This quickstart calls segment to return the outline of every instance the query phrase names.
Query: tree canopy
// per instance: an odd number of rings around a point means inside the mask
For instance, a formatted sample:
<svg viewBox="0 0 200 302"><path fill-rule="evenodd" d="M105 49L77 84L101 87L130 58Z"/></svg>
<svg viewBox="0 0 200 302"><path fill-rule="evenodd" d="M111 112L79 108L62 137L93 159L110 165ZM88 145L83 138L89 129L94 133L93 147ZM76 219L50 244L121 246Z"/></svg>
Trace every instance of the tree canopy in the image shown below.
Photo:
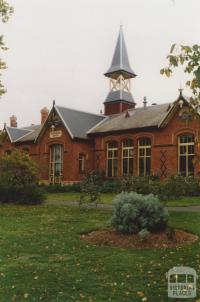
<svg viewBox="0 0 200 302"><path fill-rule="evenodd" d="M31 159L29 155L25 152L23 152L19 150L13 150L11 154L9 155L6 154L0 157L0 183L5 183L13 185L22 185L22 186L27 184L38 183L39 179L39 168L35 161Z"/></svg>
<svg viewBox="0 0 200 302"><path fill-rule="evenodd" d="M167 57L168 63L167 67L164 68L160 70L161 74L165 75L169 77L173 74L173 70L179 66L183 66L184 72L189 75L190 75L190 80L187 81L186 84L190 89L192 93L192 95L190 98L191 103L197 106L199 106L200 102L200 45L195 44L191 46L185 45L173 44L171 47L169 54Z"/></svg>
<svg viewBox="0 0 200 302"><path fill-rule="evenodd" d="M7 1L3 0L0 0L0 22L2 22L4 23L8 21L9 19L9 18L13 12L13 8L9 5ZM7 48L3 40L3 35L0 34L0 52L7 50ZM2 83L1 79L0 80L0 96L6 92L6 91ZM6 64L0 57L0 70L2 70L6 68ZM1 78L1 73L0 72L0 76Z"/></svg>

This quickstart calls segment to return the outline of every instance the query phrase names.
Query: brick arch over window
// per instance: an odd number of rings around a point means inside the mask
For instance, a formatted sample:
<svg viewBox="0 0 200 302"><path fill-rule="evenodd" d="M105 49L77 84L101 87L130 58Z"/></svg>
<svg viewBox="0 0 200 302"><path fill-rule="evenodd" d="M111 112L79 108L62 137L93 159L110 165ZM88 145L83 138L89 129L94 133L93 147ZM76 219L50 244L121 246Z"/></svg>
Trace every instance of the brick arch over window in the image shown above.
<svg viewBox="0 0 200 302"><path fill-rule="evenodd" d="M179 130L174 133L174 139L173 143L178 144L179 137L183 134L193 134L195 138L197 135L198 137L198 131L191 128L186 128Z"/></svg>
<svg viewBox="0 0 200 302"><path fill-rule="evenodd" d="M64 140L62 139L56 139L52 141L46 143L44 149L45 149L45 153L49 153L50 151L51 146L54 145L62 145L63 147L64 153L66 150L66 144Z"/></svg>
<svg viewBox="0 0 200 302"><path fill-rule="evenodd" d="M106 175L109 177L117 177L118 175L118 152L119 154L118 146L118 142L114 140L111 140L106 142Z"/></svg>
<svg viewBox="0 0 200 302"><path fill-rule="evenodd" d="M151 173L151 151L152 141L150 137L141 137L139 138L138 139L138 175L141 176L149 176Z"/></svg>
<svg viewBox="0 0 200 302"><path fill-rule="evenodd" d="M194 166L195 146L195 137L194 133L190 133L186 132L185 133L181 133L177 138L178 138L178 174L182 175L183 176L193 176L194 174Z"/></svg>

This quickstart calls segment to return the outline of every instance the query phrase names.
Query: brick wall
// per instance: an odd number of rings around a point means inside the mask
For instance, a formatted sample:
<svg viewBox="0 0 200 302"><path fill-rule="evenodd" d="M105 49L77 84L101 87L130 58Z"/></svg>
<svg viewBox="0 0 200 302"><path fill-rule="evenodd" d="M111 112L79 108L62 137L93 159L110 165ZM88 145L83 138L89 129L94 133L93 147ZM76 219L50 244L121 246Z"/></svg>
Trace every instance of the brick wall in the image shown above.
<svg viewBox="0 0 200 302"><path fill-rule="evenodd" d="M156 174L161 174L162 170L162 164L161 157L164 156L165 164L166 168L165 175L167 177L178 173L178 135L185 133L193 133L196 138L200 140L200 119L194 119L189 122L183 121L179 116L178 111L164 128L159 129L155 127L137 130L132 130L122 133L108 134L95 136L92 141L76 139L72 140L65 128L57 125L56 130L62 130L62 136L58 138L50 138L50 127L47 128L42 134L37 143L29 142L18 144L11 144L8 137L0 147L0 155L5 153L5 151L15 148L21 149L28 149L31 156L41 167L41 179L45 182L49 182L49 165L50 147L54 144L63 144L64 156L63 183L70 183L82 180L84 175L79 173L79 168L78 161L79 153L84 153L86 160L86 172L96 169L106 172L106 145L109 140L116 140L119 145L118 176L121 176L121 144L124 139L133 139L134 143L134 175L138 175L138 153L137 146L139 138L146 137L151 138L152 145L151 168L151 173ZM200 166L198 162L195 166L195 175L197 175L200 170ZM195 144L195 152L200 153L200 147Z"/></svg>
<svg viewBox="0 0 200 302"><path fill-rule="evenodd" d="M165 128L159 129L155 127L150 129L150 128L134 130L129 131L121 133L120 132L113 134L107 134L95 137L95 159L100 158L99 166L95 162L95 167L102 171L106 172L106 146L108 141L113 140L118 142L119 149L118 172L118 176L121 176L121 147L123 139L132 139L134 142L134 175L138 175L138 142L139 138L146 137L151 138L152 145L151 166L151 173L156 174L162 174L162 169L163 169L161 160L165 161L166 170L164 174L168 177L172 175L176 175L178 172L178 135L185 133L193 133L196 139L200 140L200 119L195 119L189 122L184 121L180 119L179 114L177 112ZM200 170L200 165L197 163L195 166L195 176ZM200 153L200 148L195 144L195 152Z"/></svg>

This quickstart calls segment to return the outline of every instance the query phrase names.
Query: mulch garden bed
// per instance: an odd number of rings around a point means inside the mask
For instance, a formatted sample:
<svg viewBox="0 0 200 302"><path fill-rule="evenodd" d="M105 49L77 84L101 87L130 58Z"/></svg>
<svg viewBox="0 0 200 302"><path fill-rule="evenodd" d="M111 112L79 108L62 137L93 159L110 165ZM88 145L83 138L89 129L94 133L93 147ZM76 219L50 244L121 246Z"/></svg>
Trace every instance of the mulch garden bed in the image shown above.
<svg viewBox="0 0 200 302"><path fill-rule="evenodd" d="M166 233L151 233L147 239L143 240L137 235L125 235L120 233L113 229L109 228L110 229L103 229L94 231L88 234L81 235L81 239L91 243L95 245L104 246L102 245L113 246L118 247L126 249L133 248L163 248L183 246L183 245L190 244L198 240L198 236L181 230L176 229L174 233L173 239L169 239Z"/></svg>

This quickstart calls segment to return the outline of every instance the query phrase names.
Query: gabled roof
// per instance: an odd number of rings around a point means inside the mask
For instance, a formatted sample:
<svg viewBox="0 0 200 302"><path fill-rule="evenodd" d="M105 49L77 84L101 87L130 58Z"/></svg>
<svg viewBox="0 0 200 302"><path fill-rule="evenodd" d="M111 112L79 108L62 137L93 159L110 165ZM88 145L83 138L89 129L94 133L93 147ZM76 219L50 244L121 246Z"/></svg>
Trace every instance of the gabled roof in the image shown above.
<svg viewBox="0 0 200 302"><path fill-rule="evenodd" d="M126 91L120 90L116 90L118 91L112 91L108 93L110 94L108 94L104 103L119 101L124 101L126 102L135 104L135 102L131 93Z"/></svg>
<svg viewBox="0 0 200 302"><path fill-rule="evenodd" d="M18 140L19 142L34 141L36 140L42 127L41 123L40 125L34 125L27 128L25 129L30 129L30 131L27 135L23 137Z"/></svg>
<svg viewBox="0 0 200 302"><path fill-rule="evenodd" d="M160 128L165 127L180 105L180 100L183 100L182 107L184 103L189 106L192 106L188 97L187 97L182 94L182 90L180 90L180 94L178 98L174 102L162 104L157 105L157 104L145 107L138 108L134 109L129 109L127 115L127 111L122 113L110 116L104 120L98 125L94 127L88 131L88 135L98 133L102 133L120 131L127 130L144 128L151 127L156 127ZM198 110L196 114L200 114Z"/></svg>
<svg viewBox="0 0 200 302"><path fill-rule="evenodd" d="M128 116L126 111L120 114L117 114L110 116L98 126L88 131L88 134L101 133L127 130L141 128L157 126L157 128L162 120L163 120L167 113L170 108L170 103L166 103L166 104L155 105L149 106L145 108L140 108L132 109L128 110Z"/></svg>
<svg viewBox="0 0 200 302"><path fill-rule="evenodd" d="M7 125L6 130L11 141L13 143L19 142L34 141L40 128L41 128L41 125L34 125L30 126L21 128L9 127Z"/></svg>
<svg viewBox="0 0 200 302"><path fill-rule="evenodd" d="M128 55L125 41L122 27L121 25L118 37L117 42L114 53L111 65L107 72L106 71L105 76L113 78L117 78L121 73L126 78L132 78L136 76L130 65Z"/></svg>
<svg viewBox="0 0 200 302"><path fill-rule="evenodd" d="M51 109L53 110L55 109L62 122L66 129L69 133L72 138L88 139L87 131L95 126L105 118L105 116L90 113L76 110L59 106L55 106ZM10 139L11 143L36 141L39 136L44 128L48 120L47 120L45 124L41 125L33 125L26 127L20 128L10 127L6 127L6 130Z"/></svg>
<svg viewBox="0 0 200 302"><path fill-rule="evenodd" d="M59 106L55 106L55 109L60 117L64 125L71 136L73 138L75 138L88 139L87 135L87 131L92 128L104 119L106 117L102 115L98 115L86 112L76 110Z"/></svg>

